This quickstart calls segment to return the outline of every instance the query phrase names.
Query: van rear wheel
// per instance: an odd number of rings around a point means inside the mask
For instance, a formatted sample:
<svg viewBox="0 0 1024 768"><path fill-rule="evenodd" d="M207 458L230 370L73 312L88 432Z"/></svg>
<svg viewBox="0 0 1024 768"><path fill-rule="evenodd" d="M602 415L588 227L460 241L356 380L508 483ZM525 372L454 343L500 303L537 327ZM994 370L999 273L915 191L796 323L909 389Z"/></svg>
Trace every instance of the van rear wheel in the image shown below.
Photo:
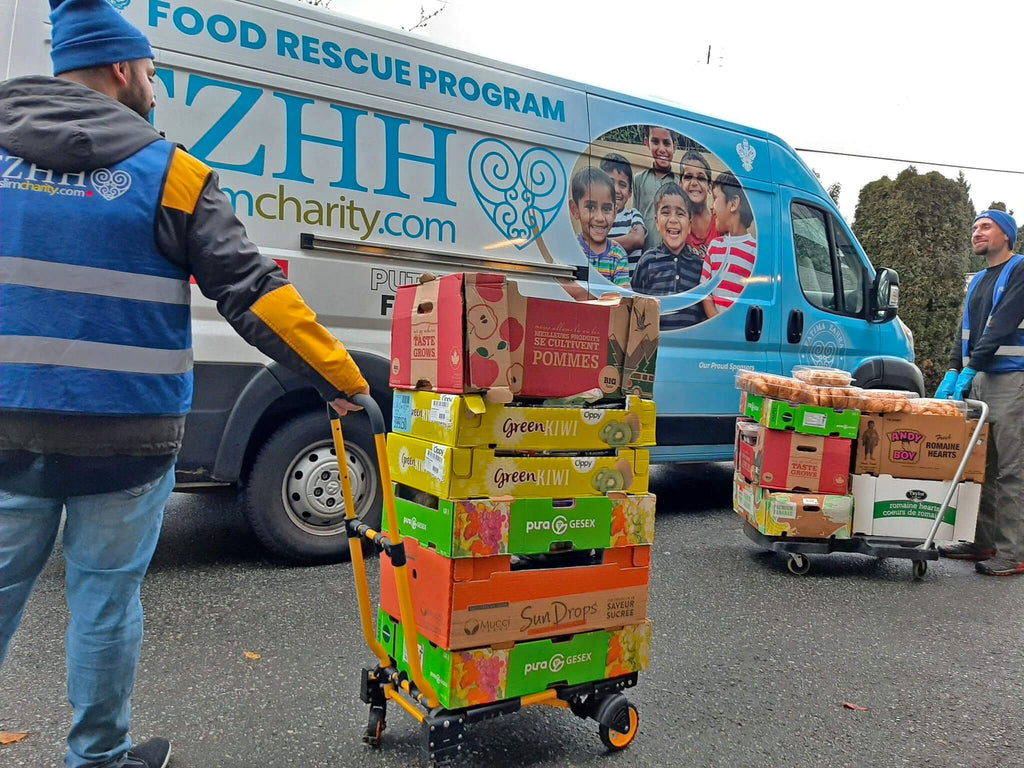
<svg viewBox="0 0 1024 768"><path fill-rule="evenodd" d="M309 564L335 562L349 558L349 544L345 529L345 509L336 456L327 413L306 413L284 423L259 450L246 484L244 510L251 527L262 544L275 555L292 562ZM374 529L380 526L383 497L373 435L365 415L356 413L345 417L343 427L350 480L357 516Z"/></svg>

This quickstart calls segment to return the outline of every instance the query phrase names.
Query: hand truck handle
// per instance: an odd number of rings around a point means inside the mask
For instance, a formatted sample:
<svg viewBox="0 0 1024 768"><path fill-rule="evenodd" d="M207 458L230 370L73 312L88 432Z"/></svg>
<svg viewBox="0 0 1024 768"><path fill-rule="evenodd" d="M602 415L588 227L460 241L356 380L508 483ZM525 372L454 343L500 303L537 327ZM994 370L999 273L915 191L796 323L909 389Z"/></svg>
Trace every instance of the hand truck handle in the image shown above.
<svg viewBox="0 0 1024 768"><path fill-rule="evenodd" d="M371 428L374 434L385 434L387 429L381 409L374 399L369 394L358 394L348 398L352 403L361 407L366 411L370 421Z"/></svg>

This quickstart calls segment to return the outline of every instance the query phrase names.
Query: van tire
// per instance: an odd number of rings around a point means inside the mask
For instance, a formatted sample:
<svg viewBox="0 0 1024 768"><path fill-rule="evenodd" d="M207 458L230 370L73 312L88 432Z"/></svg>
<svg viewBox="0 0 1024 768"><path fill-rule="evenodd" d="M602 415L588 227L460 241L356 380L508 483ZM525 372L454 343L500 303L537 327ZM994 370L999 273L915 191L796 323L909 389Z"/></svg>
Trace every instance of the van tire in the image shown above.
<svg viewBox="0 0 1024 768"><path fill-rule="evenodd" d="M329 419L326 412L312 412L292 418L277 429L258 452L245 486L243 509L250 526L262 544L275 556L294 563L315 564L341 561L349 558L349 544L345 528L345 513ZM343 428L352 489L358 517L373 528L380 529L383 495L373 433L364 414L351 414L344 419Z"/></svg>

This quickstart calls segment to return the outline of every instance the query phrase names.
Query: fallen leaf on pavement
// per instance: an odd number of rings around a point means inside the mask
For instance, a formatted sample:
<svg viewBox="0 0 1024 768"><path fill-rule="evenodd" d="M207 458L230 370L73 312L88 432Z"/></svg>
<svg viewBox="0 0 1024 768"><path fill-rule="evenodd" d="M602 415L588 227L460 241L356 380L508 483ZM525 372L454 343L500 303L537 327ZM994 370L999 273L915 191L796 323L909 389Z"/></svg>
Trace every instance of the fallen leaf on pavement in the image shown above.
<svg viewBox="0 0 1024 768"><path fill-rule="evenodd" d="M863 707L849 702L843 702L842 704L845 708L856 711L869 711L867 707Z"/></svg>
<svg viewBox="0 0 1024 768"><path fill-rule="evenodd" d="M261 655L257 653L249 651L244 651L244 655L247 659L254 660L259 660L261 657Z"/></svg>
<svg viewBox="0 0 1024 768"><path fill-rule="evenodd" d="M28 737L29 733L25 732L0 732L0 745L6 745L16 743L22 741Z"/></svg>

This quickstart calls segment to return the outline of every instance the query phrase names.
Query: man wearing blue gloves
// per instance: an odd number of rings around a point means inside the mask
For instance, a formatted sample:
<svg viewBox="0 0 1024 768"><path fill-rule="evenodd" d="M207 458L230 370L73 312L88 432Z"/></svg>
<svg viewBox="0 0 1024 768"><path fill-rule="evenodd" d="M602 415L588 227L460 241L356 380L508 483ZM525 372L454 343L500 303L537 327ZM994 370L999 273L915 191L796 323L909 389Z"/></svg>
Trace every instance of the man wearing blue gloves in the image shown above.
<svg viewBox="0 0 1024 768"><path fill-rule="evenodd" d="M1018 268L1024 256L1012 252L1018 229L1013 217L998 209L980 212L974 221L972 239L973 253L985 256L989 267L975 276L967 290L961 336L953 351L950 367L936 393L936 397L960 400L968 396L986 402L989 407L990 438L987 453L986 482L982 489L976 537L973 543L962 542L939 548L945 557L976 561L977 570L984 575L1005 576L1024 573L1024 400L1024 268Z"/></svg>

